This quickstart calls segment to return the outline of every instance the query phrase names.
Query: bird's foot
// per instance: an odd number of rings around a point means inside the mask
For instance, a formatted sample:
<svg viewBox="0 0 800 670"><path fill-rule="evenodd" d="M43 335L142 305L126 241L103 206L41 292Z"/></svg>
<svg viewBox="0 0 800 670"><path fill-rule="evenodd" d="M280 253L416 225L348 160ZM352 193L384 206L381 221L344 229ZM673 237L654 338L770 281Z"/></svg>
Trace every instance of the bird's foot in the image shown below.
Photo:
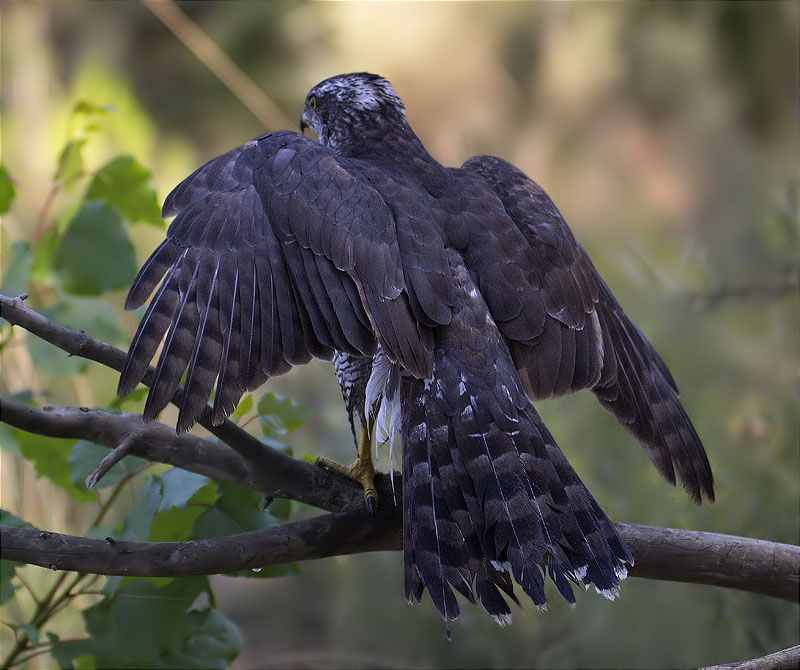
<svg viewBox="0 0 800 670"><path fill-rule="evenodd" d="M327 469L341 474L359 483L363 487L365 505L372 514L376 512L378 497L374 484L375 472L374 466L371 458L364 460L358 458L349 466L345 466L330 459L323 457L316 458L316 464Z"/></svg>
<svg viewBox="0 0 800 670"><path fill-rule="evenodd" d="M363 427L356 460L349 466L345 466L325 457L316 458L316 464L327 469L343 475L359 483L363 487L365 505L372 514L376 514L378 495L374 483L376 473L370 449L371 441L369 432Z"/></svg>

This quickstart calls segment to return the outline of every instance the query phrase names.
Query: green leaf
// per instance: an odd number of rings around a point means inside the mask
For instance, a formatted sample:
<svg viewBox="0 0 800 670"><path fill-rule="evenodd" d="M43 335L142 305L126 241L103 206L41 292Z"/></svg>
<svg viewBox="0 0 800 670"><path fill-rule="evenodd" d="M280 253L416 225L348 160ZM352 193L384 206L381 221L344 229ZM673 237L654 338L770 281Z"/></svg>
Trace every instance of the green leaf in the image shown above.
<svg viewBox="0 0 800 670"><path fill-rule="evenodd" d="M116 210L101 200L84 203L72 219L55 253L54 266L65 290L76 294L97 295L107 290L127 288L134 278L137 267L135 253L122 220Z"/></svg>
<svg viewBox="0 0 800 670"><path fill-rule="evenodd" d="M123 405L136 404L143 403L148 393L149 389L145 387L140 387L135 389L122 398L115 396L111 401L108 406L113 409L122 409Z"/></svg>
<svg viewBox="0 0 800 670"><path fill-rule="evenodd" d="M253 407L253 399L252 394L247 394L241 401L232 414L230 419L237 424L239 419L250 411Z"/></svg>
<svg viewBox="0 0 800 670"><path fill-rule="evenodd" d="M214 506L207 509L197 518L191 535L191 539L201 539L218 537L267 528L277 525L277 519L267 511L258 510L258 506L264 496L258 492L232 483L217 482L216 486L219 496Z"/></svg>
<svg viewBox="0 0 800 670"><path fill-rule="evenodd" d="M81 661L87 658L93 660L93 653L96 643L94 640L81 640L64 642L60 642L58 636L50 632L45 633L51 643L50 653L56 661L59 668L67 668L71 669L76 667L76 663L78 668L90 668L97 667L93 664L87 664Z"/></svg>
<svg viewBox="0 0 800 670"><path fill-rule="evenodd" d="M16 193L16 189L4 165L0 165L0 214L4 214L9 211L13 202Z"/></svg>
<svg viewBox="0 0 800 670"><path fill-rule="evenodd" d="M0 509L0 525L19 528L34 528L34 526L28 522L3 509Z"/></svg>
<svg viewBox="0 0 800 670"><path fill-rule="evenodd" d="M38 643L39 635L40 631L37 627L31 624L25 623L20 624L16 624L15 627L17 630L27 635L28 638L34 645Z"/></svg>
<svg viewBox="0 0 800 670"><path fill-rule="evenodd" d="M109 453L108 448L84 440L80 440L72 449L68 462L70 469L70 481L80 489L85 490L85 481L88 476ZM148 462L144 459L134 456L126 456L109 470L98 483L94 490L114 485L123 479L128 473L132 472Z"/></svg>
<svg viewBox="0 0 800 670"><path fill-rule="evenodd" d="M58 229L54 227L45 230L36 242L32 254L32 261L30 271L30 278L34 283L51 286L55 283L55 258L61 237Z"/></svg>
<svg viewBox="0 0 800 670"><path fill-rule="evenodd" d="M12 583L15 573L17 567L22 567L23 563L7 560L0 560L0 605L4 604L13 597L18 587Z"/></svg>
<svg viewBox="0 0 800 670"><path fill-rule="evenodd" d="M193 495L209 482L208 477L178 468L174 468L161 476L162 484L162 500L158 511L164 511L174 507L183 508Z"/></svg>
<svg viewBox="0 0 800 670"><path fill-rule="evenodd" d="M10 257L4 274L0 291L3 295L14 297L18 296L25 292L27 287L27 283L31 268L31 248L29 242L22 240L13 243L10 253Z"/></svg>
<svg viewBox="0 0 800 670"><path fill-rule="evenodd" d="M123 155L113 159L100 168L91 180L86 196L86 200L103 200L117 208L122 217L132 223L141 221L163 228L164 222L161 216L156 193L151 184L151 173L130 155Z"/></svg>
<svg viewBox="0 0 800 670"><path fill-rule="evenodd" d="M124 522L124 529L120 536L120 539L128 540L147 541L153 519L160 505L162 496L162 485L161 478L155 475L148 478L142 490L138 492L136 502L127 515Z"/></svg>
<svg viewBox="0 0 800 670"><path fill-rule="evenodd" d="M82 150L87 141L85 138L76 138L68 141L63 148L58 161L58 166L54 178L60 181L68 186L83 174L84 164Z"/></svg>
<svg viewBox="0 0 800 670"><path fill-rule="evenodd" d="M196 519L189 539L205 539L264 529L278 525L282 520L288 518L289 510L289 501L277 501L266 510L262 511L258 507L262 498L261 494L253 490L233 484L217 482L216 487L220 495L215 504L204 511ZM297 563L266 567L258 571L244 570L232 574L238 576L264 578L299 574ZM281 517L272 513L274 505Z"/></svg>
<svg viewBox="0 0 800 670"><path fill-rule="evenodd" d="M194 609L199 598L204 595L213 602L213 594L205 577L176 579L166 583L157 584L150 580L135 579L121 585L112 597L107 597L83 613L85 624L91 639L78 644L75 649L61 649L62 655L58 660L71 662L80 654L91 653L97 667L136 668L224 668L241 651L242 639L234 624L212 609Z"/></svg>
<svg viewBox="0 0 800 670"><path fill-rule="evenodd" d="M14 429L5 424L0 423L0 449L8 452L9 453L21 456L21 453L19 443L14 434Z"/></svg>
<svg viewBox="0 0 800 670"><path fill-rule="evenodd" d="M65 439L52 438L16 430L15 437L19 443L22 456L33 464L38 477L45 477L67 492L71 497L80 502L84 502L96 499L96 493L82 490L72 484L70 480L69 454L74 441Z"/></svg>
<svg viewBox="0 0 800 670"><path fill-rule="evenodd" d="M271 393L265 393L258 402L259 422L265 435L271 436L288 434L300 426L311 414L310 408L298 404L289 398L284 397Z"/></svg>
<svg viewBox="0 0 800 670"><path fill-rule="evenodd" d="M194 667L224 667L240 653L243 646L243 638L237 626L217 611L209 609L204 611L195 611L189 613L192 632L183 649L184 654L194 662Z"/></svg>
<svg viewBox="0 0 800 670"><path fill-rule="evenodd" d="M3 396L5 399L31 407L37 406L34 400L33 393L29 388L21 391L9 394Z"/></svg>
<svg viewBox="0 0 800 670"><path fill-rule="evenodd" d="M123 345L127 342L127 338L118 321L113 309L108 303L101 299L62 295L56 307L43 310L43 314L52 320L71 329L85 332L88 336L110 344ZM52 377L69 377L83 372L91 362L77 357L72 357L48 343L38 338L26 338L26 345L37 367Z"/></svg>
<svg viewBox="0 0 800 670"><path fill-rule="evenodd" d="M174 507L155 513L148 535L148 540L152 542L181 541L189 539L193 525L198 516L215 503L218 496L213 482L209 482L192 495L188 502L182 507Z"/></svg>
<svg viewBox="0 0 800 670"><path fill-rule="evenodd" d="M289 499L281 498L273 501L269 506L267 510L271 516L282 521L288 521L291 511L291 502Z"/></svg>
<svg viewBox="0 0 800 670"><path fill-rule="evenodd" d="M74 659L75 665L76 670L96 670L95 660L93 655L86 653L82 653L77 655Z"/></svg>
<svg viewBox="0 0 800 670"><path fill-rule="evenodd" d="M25 341L29 353L37 368L54 378L67 378L80 374L86 370L91 362L78 357L73 357L52 345L38 338L27 337ZM43 314L47 315L47 310L43 310Z"/></svg>
<svg viewBox="0 0 800 670"><path fill-rule="evenodd" d="M88 336L110 344L123 345L127 343L128 339L113 310L109 303L99 298L61 295L57 306L49 312L52 319L73 330L84 332Z"/></svg>
<svg viewBox="0 0 800 670"><path fill-rule="evenodd" d="M114 576L107 576L104 584L100 591L103 595L108 596L113 596L119 588L124 578L118 574Z"/></svg>

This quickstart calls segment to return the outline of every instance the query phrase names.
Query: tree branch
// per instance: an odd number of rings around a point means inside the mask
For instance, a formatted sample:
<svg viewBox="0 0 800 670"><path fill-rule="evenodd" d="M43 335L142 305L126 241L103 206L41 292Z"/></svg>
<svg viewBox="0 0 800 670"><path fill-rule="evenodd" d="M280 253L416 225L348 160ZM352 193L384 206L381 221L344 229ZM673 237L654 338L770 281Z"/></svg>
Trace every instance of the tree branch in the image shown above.
<svg viewBox="0 0 800 670"><path fill-rule="evenodd" d="M401 549L402 543L402 508L383 505L380 515L374 517L362 509L325 515L264 530L207 540L156 543L97 540L22 528L0 527L0 557L53 569L91 572L96 574L167 577L224 573L310 559L372 551ZM735 536L617 523L618 530L637 562L630 574L635 577L686 582L734 588L797 602L799 580L800 548Z"/></svg>
<svg viewBox="0 0 800 670"><path fill-rule="evenodd" d="M401 520L388 524L386 516L374 516L361 510L344 513L332 513L263 530L219 538L180 542L128 542L90 539L31 529L0 526L0 557L56 570L77 571L108 575L166 577L217 574L330 556L398 548L401 542Z"/></svg>
<svg viewBox="0 0 800 670"><path fill-rule="evenodd" d="M272 497L290 498L329 510L342 510L350 503L354 502L352 494L355 489L347 478L292 458L264 444L229 420L217 426L211 422L211 408L207 406L197 422L234 450L251 465L251 469L267 480L264 487ZM95 361L120 372L126 355L122 350L86 336L84 332L75 332L50 320L24 304L22 298L13 298L0 294L0 316L8 321L12 326L16 325L72 355ZM172 404L180 406L184 391L181 385L171 399ZM150 387L155 372L151 365L141 383ZM100 443L115 448L124 436L119 434L113 444ZM330 491L321 498L320 488L331 487Z"/></svg>
<svg viewBox="0 0 800 670"><path fill-rule="evenodd" d="M758 658L748 660L704 667L702 670L764 670L795 669L800 667L800 645L796 645Z"/></svg>
<svg viewBox="0 0 800 670"><path fill-rule="evenodd" d="M620 523L615 523L618 531L634 555L635 565L630 572L632 576L654 579L702 584L733 588L771 596L794 602L800 599L800 547L792 545L730 535Z"/></svg>
<svg viewBox="0 0 800 670"><path fill-rule="evenodd" d="M318 466L290 459L308 481L307 492L301 491L297 494L283 486L275 472L261 467L224 444L201 438L191 434L177 435L173 429L156 421L146 425L138 414L115 414L87 408L46 406L43 410L34 409L0 397L0 421L14 427L33 433L58 438L83 439L114 449L131 437L130 453L150 461L168 464L223 481L235 483L260 491L273 498L285 497L307 503L328 511L342 511L354 506L362 506L362 490L355 482ZM391 487L386 475L377 479L379 494L391 501Z"/></svg>

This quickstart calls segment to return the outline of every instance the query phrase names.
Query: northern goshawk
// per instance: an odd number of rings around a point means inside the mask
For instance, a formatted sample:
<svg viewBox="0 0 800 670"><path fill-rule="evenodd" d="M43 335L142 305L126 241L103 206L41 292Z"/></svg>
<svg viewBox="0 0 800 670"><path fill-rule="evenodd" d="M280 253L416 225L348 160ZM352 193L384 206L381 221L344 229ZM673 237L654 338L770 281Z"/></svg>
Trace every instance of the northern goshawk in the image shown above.
<svg viewBox="0 0 800 670"><path fill-rule="evenodd" d="M153 420L187 374L176 430L188 431L204 409L216 382L213 418L216 423L229 416L244 392L315 357L330 359L336 351L344 362L362 359L363 371L352 377L369 429L362 431L356 471L373 503L369 413L382 402L402 442L405 591L408 602L419 601L426 587L438 611L447 619L457 617L459 608L452 589L475 601L475 597L500 624L511 620L507 596L514 599L512 576L537 605L544 606L544 579L549 576L567 601L575 602L569 581L593 585L608 598L615 595L632 557L611 523L569 464L529 401L591 388L602 404L641 442L658 470L673 485L677 477L697 504L703 496L713 501L713 476L700 440L679 402L675 382L655 350L619 305L543 189L501 158L473 156L460 169L440 166L410 128L402 102L387 80L369 73L335 75L310 89L302 112L301 128L311 127L320 142L291 131L265 133L200 167L166 197L163 214L174 215L165 240L146 261L128 295L128 309L142 305L157 288L132 342L119 385L120 396L130 392L141 379L162 340L163 347L144 410L145 421Z"/></svg>

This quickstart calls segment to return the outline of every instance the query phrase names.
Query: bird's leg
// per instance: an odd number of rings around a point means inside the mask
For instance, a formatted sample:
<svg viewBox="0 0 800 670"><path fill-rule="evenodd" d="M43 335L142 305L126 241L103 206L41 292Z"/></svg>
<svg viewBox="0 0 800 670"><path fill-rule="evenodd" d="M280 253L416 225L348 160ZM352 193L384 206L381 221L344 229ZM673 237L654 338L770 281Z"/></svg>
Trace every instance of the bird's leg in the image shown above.
<svg viewBox="0 0 800 670"><path fill-rule="evenodd" d="M365 504L371 513L375 513L377 505L378 497L374 482L376 473L371 452L371 434L366 425L362 424L361 429L361 434L358 447L357 458L350 466L345 466L325 457L317 457L316 464L332 471L337 472L359 483L363 487Z"/></svg>

